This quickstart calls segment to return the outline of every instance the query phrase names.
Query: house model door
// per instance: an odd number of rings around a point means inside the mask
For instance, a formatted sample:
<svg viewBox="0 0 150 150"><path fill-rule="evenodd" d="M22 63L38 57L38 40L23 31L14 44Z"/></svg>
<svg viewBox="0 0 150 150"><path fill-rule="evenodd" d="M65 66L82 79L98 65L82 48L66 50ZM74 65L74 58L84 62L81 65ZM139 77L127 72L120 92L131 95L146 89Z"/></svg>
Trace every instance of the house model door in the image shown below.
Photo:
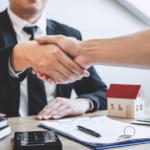
<svg viewBox="0 0 150 150"><path fill-rule="evenodd" d="M126 118L131 118L131 107L132 106L128 105L126 107Z"/></svg>

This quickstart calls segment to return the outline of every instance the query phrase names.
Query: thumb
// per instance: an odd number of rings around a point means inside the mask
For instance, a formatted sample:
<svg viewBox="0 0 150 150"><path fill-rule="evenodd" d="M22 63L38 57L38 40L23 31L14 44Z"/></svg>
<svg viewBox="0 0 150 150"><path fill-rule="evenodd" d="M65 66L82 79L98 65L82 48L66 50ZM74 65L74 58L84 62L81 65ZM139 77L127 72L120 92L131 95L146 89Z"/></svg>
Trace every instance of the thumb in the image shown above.
<svg viewBox="0 0 150 150"><path fill-rule="evenodd" d="M46 36L38 38L36 36L35 41L38 42L40 44L54 44L58 46L65 52L73 57L74 57L78 56L79 52L79 42L76 38L70 37L66 37L62 35L56 35L54 36Z"/></svg>
<svg viewBox="0 0 150 150"><path fill-rule="evenodd" d="M34 40L40 44L56 44L57 46L57 42L58 43L60 39L60 35L56 36L47 36L39 37L35 37Z"/></svg>

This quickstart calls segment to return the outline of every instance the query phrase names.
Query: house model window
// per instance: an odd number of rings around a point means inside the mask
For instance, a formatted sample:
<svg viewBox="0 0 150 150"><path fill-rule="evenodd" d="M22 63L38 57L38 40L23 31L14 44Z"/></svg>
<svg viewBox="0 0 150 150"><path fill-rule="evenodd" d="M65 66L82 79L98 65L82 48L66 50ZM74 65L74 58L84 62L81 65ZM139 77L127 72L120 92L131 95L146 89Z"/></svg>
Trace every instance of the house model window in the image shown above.
<svg viewBox="0 0 150 150"><path fill-rule="evenodd" d="M143 110L143 105L140 105L140 110Z"/></svg>
<svg viewBox="0 0 150 150"><path fill-rule="evenodd" d="M140 97L140 93L138 93L138 97Z"/></svg>
<svg viewBox="0 0 150 150"><path fill-rule="evenodd" d="M115 109L115 104L111 104L111 109Z"/></svg>
<svg viewBox="0 0 150 150"><path fill-rule="evenodd" d="M119 104L119 108L118 108L121 112L123 109L123 105Z"/></svg>
<svg viewBox="0 0 150 150"><path fill-rule="evenodd" d="M138 105L136 105L136 111L138 111Z"/></svg>

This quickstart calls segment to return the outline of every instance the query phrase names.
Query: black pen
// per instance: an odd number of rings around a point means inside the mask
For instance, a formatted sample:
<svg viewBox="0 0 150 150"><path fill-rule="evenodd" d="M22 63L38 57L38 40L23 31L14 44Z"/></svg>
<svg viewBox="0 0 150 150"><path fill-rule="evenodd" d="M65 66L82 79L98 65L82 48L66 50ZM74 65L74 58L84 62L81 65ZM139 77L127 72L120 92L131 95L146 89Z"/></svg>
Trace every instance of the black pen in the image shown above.
<svg viewBox="0 0 150 150"><path fill-rule="evenodd" d="M96 132L81 126L77 126L79 130L80 130L87 133L92 135L96 137L103 137L98 133L96 133Z"/></svg>

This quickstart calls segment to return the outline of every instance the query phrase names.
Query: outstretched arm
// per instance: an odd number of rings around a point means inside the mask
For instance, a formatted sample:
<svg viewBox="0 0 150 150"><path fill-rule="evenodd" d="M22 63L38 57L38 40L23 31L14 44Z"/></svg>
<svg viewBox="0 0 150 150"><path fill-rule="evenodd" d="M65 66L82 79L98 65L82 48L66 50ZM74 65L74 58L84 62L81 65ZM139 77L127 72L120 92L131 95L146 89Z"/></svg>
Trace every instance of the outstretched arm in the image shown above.
<svg viewBox="0 0 150 150"><path fill-rule="evenodd" d="M35 40L41 44L48 43L52 43L57 45L65 51L65 52L74 57L74 61L78 64L83 68L86 69L93 65L101 65L118 66L136 68L146 69L150 69L150 29L149 29L129 35L115 38L107 39L99 39L95 40L79 41L73 38L70 38L62 36L46 36L42 38L36 38Z"/></svg>

